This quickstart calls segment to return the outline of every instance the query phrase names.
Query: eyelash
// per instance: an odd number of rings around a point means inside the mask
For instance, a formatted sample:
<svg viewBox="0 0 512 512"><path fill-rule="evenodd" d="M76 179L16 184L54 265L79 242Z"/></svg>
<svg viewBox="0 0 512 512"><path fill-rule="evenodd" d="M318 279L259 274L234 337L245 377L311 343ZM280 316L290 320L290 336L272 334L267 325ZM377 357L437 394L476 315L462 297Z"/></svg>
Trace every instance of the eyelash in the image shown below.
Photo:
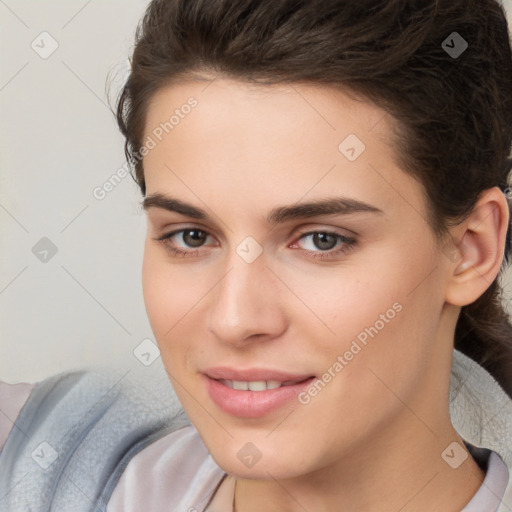
<svg viewBox="0 0 512 512"><path fill-rule="evenodd" d="M324 251L313 251L301 250L315 259L332 259L349 252L356 245L357 241L355 238L346 236L336 232L327 230L318 230L316 231L309 231L302 233L293 245L304 238L317 234L325 234L335 236L337 240L343 242L341 248ZM195 230L203 232L208 236L209 234L203 229L195 227L187 227L169 233L154 239L164 245L166 249L174 256L179 257L195 257L200 250L185 250L175 247L170 244L170 239L177 234Z"/></svg>

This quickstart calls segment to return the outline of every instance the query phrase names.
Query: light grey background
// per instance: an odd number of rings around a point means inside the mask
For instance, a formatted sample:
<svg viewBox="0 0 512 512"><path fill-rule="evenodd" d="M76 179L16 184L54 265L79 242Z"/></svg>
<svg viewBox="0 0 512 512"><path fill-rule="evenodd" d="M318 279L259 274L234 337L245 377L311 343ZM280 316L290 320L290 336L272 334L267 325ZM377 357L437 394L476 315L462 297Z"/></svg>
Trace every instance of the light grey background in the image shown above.
<svg viewBox="0 0 512 512"><path fill-rule="evenodd" d="M148 0L0 0L0 141L0 379L10 382L32 382L58 372L86 365L115 366L139 369L144 366L134 353L146 364L154 360L147 372L163 372L154 344L154 340L145 312L140 281L145 222L139 203L141 196L131 177L127 176L100 201L92 193L124 165L123 141L107 104L105 85L109 72L114 80L112 99L126 75L135 28ZM58 250L53 256L45 242L39 242L45 236ZM507 302L512 296L512 273L509 273ZM512 0L506 0L506 5L512 22ZM56 43L58 49L47 55Z"/></svg>

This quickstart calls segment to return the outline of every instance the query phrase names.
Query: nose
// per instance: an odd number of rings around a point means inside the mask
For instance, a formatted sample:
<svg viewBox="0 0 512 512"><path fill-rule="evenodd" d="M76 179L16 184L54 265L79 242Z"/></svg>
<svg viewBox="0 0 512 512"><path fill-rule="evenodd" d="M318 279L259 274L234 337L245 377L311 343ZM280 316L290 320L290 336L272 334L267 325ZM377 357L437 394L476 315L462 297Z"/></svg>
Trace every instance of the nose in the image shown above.
<svg viewBox="0 0 512 512"><path fill-rule="evenodd" d="M267 267L263 255L251 263L246 262L236 254L230 259L227 272L217 285L210 295L210 302L208 310L208 328L219 341L228 344L243 346L249 341L257 339L261 341L277 337L288 328L283 304L279 300L279 282Z"/></svg>

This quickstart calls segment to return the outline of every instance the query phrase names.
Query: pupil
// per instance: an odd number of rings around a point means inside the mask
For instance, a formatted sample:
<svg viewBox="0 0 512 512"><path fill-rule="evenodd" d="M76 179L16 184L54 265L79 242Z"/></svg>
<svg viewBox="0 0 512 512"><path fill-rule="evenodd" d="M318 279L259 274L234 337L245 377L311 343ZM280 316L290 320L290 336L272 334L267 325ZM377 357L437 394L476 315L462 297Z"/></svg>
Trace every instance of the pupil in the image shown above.
<svg viewBox="0 0 512 512"><path fill-rule="evenodd" d="M336 244L336 240L337 242L336 236L328 233L315 233L314 236L314 243L319 249L326 250L333 249Z"/></svg>

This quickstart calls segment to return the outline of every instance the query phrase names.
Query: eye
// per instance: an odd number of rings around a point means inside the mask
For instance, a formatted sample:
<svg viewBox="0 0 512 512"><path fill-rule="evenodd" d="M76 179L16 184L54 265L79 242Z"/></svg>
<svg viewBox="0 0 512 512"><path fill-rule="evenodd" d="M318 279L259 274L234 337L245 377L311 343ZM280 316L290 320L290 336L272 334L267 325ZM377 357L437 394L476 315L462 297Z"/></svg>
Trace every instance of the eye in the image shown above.
<svg viewBox="0 0 512 512"><path fill-rule="evenodd" d="M167 250L168 250L173 254L179 256L194 256L198 251L189 249L199 248L203 246L210 236L207 232L196 227L189 227L183 229L177 230L157 238L155 240L164 244ZM181 249L179 244L181 238Z"/></svg>
<svg viewBox="0 0 512 512"><path fill-rule="evenodd" d="M346 236L336 232L326 231L310 231L312 232L303 233L297 241L292 246L304 249L306 252L311 253L314 258L329 258L338 256L347 252L357 243L355 238ZM306 243L298 243L302 241Z"/></svg>
<svg viewBox="0 0 512 512"><path fill-rule="evenodd" d="M346 253L356 245L356 238L346 236L336 232L328 231L312 231L301 234L298 240L288 247L302 249L306 254L310 255L314 258L323 259L338 257ZM204 230L197 227L187 227L163 235L154 239L164 244L165 248L173 255L177 257L191 257L198 256L202 251L199 249L206 246L208 239L216 240ZM215 242L209 245L217 246L219 244Z"/></svg>

